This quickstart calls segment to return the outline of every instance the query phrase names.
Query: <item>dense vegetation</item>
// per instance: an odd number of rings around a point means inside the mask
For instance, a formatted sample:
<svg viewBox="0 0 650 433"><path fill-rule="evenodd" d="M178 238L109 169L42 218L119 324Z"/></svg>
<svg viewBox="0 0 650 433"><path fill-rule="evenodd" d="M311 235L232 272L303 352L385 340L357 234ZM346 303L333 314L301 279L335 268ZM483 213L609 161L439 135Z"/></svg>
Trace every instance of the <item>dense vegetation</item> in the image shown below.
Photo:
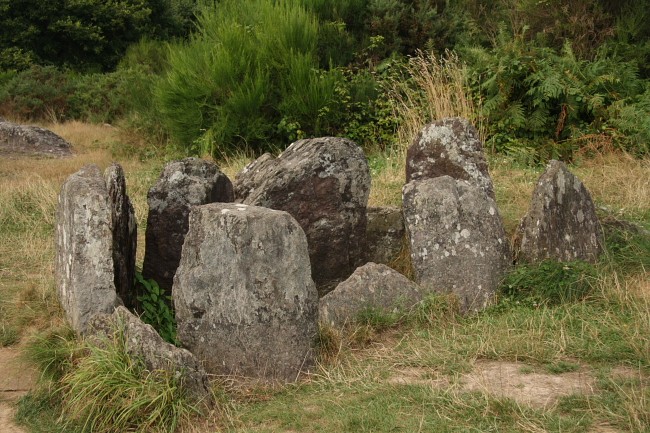
<svg viewBox="0 0 650 433"><path fill-rule="evenodd" d="M79 120L118 123L191 154L221 154L244 149L258 151L284 147L297 138L321 135L345 135L367 148L391 147L401 120L384 95L394 90L395 83L408 84L420 92L409 65L409 56L444 59L452 51L459 57L466 86L479 109L475 121L483 126L488 147L497 151L514 154L531 163L554 157L570 159L576 151L621 148L638 155L647 154L650 137L650 23L647 1L573 0L499 0L488 4L475 0L331 0L250 0L245 2L181 0L50 1L45 8L30 0L1 1L0 9L0 99L0 115L27 120Z"/></svg>

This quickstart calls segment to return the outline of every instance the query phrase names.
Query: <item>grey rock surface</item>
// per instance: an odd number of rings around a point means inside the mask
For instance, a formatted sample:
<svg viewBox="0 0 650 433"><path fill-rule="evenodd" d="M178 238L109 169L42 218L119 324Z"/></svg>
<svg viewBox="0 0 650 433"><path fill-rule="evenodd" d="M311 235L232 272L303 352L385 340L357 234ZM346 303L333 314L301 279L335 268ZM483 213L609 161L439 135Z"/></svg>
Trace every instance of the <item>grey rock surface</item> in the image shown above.
<svg viewBox="0 0 650 433"><path fill-rule="evenodd" d="M254 189L263 183L267 173L277 162L275 157L268 153L266 153L261 156L247 165L238 173L237 173L233 182L233 187L235 202L241 202L254 192Z"/></svg>
<svg viewBox="0 0 650 433"><path fill-rule="evenodd" d="M309 369L313 363L312 347L317 331L317 293L311 277L306 236L298 223L288 213L255 206L216 203L193 208L180 264L174 282L174 302L178 327L178 336L182 344L200 359L209 373L240 375L268 380L295 381L300 371Z"/></svg>
<svg viewBox="0 0 650 433"><path fill-rule="evenodd" d="M89 321L96 313L111 313L115 307L121 303L116 293L114 277L112 218L112 208L104 179L100 170L96 165L87 165L69 177L62 186L58 199L56 219L56 251L55 274L57 290L60 302L73 329L83 334Z"/></svg>
<svg viewBox="0 0 650 433"><path fill-rule="evenodd" d="M103 172L112 212L113 258L115 273L114 280L117 293L127 308L134 309L137 304L137 294L134 287L135 271L135 263L137 244L137 223L134 210L126 190L126 181L122 167L118 163L114 163Z"/></svg>
<svg viewBox="0 0 650 433"><path fill-rule="evenodd" d="M287 148L277 159L255 164L249 172L255 171L254 176L241 174L237 177L247 179L246 187L242 187L239 191L248 191L248 196L241 197L242 203L286 211L297 220L307 237L312 268L312 276L321 296L334 288L338 283L349 276L357 266L365 262L366 210L370 187L370 174L368 164L362 149L352 141L343 138L325 137L297 141Z"/></svg>
<svg viewBox="0 0 650 433"><path fill-rule="evenodd" d="M180 380L180 384L186 391L193 401L209 405L213 400L207 375L203 367L194 355L185 349L177 347L164 341L151 325L146 324L121 305L111 315L105 314L96 314L89 323L89 334L96 337L105 337L112 338L116 332L124 332L127 353L131 356L142 360L146 368L150 371L162 370L170 373Z"/></svg>
<svg viewBox="0 0 650 433"><path fill-rule="evenodd" d="M154 279L167 293L172 289L173 279L180 260L182 247L188 228L188 216L193 206L216 202L233 202L232 182L219 169L216 164L196 158L187 158L166 164L157 182L150 190L148 194L149 211L147 221L145 256L143 264L143 277Z"/></svg>
<svg viewBox="0 0 650 433"><path fill-rule="evenodd" d="M411 257L416 281L424 292L454 293L459 298L461 311L468 312L481 310L488 304L512 261L509 243L495 202L481 188L466 181L444 176L436 178L410 182L403 187L404 214L411 247Z"/></svg>
<svg viewBox="0 0 650 433"><path fill-rule="evenodd" d="M0 156L10 157L15 156L35 156L57 158L72 157L71 145L61 137L46 129L34 126L20 125L0 119Z"/></svg>
<svg viewBox="0 0 650 433"><path fill-rule="evenodd" d="M533 193L529 210L520 223L515 238L515 251L518 261L535 262L550 258L560 261L582 260L595 262L602 251L602 229L596 213L596 209L589 193L580 180L570 172L564 163L552 159L547 166L545 171L539 179Z"/></svg>
<svg viewBox="0 0 650 433"><path fill-rule="evenodd" d="M338 285L335 289L319 300L319 322L333 326L340 327L353 322L362 311L366 309L378 310L387 313L398 311L407 311L421 300L422 296L417 285L410 281L404 276L385 265L370 262L357 269L349 278Z"/></svg>
<svg viewBox="0 0 650 433"><path fill-rule="evenodd" d="M367 250L366 261L389 265L398 258L404 246L405 238L406 234L402 209L395 207L369 207L367 210Z"/></svg>
<svg viewBox="0 0 650 433"><path fill-rule="evenodd" d="M492 181L489 175L487 162L483 150L483 145L475 128L466 118L446 118L434 122L424 127L407 151L406 172L406 182L427 179L447 175L460 180L466 180L482 188L490 197L494 199L494 190Z"/></svg>

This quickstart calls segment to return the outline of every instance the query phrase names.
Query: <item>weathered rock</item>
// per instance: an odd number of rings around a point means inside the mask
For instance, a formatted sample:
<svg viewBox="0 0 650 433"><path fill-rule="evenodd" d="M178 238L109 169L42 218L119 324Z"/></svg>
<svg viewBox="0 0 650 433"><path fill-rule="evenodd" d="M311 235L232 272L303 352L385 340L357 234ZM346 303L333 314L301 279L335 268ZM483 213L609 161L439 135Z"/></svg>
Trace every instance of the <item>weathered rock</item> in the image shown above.
<svg viewBox="0 0 650 433"><path fill-rule="evenodd" d="M388 265L395 261L399 256L403 248L406 233L405 231L403 214L401 208L387 207L369 207L367 210L367 252L366 259L370 262L379 263Z"/></svg>
<svg viewBox="0 0 650 433"><path fill-rule="evenodd" d="M182 344L201 360L209 373L234 374L271 380L294 381L301 370L309 369L313 363L312 345L317 331L317 292L311 279L306 236L296 220L285 212L240 204L211 204L193 208L190 215L189 230L185 239L181 261L174 280L174 302L178 326L178 336Z"/></svg>
<svg viewBox="0 0 650 433"><path fill-rule="evenodd" d="M97 342L101 342L101 338L113 338L116 332L124 332L127 353L135 358L141 359L145 367L150 371L162 370L170 373L180 379L180 384L194 401L209 404L213 401L207 374L195 356L186 349L179 348L164 341L152 326L144 323L124 307L120 306L111 315L105 314L96 314L89 323L89 334L99 338Z"/></svg>
<svg viewBox="0 0 650 433"><path fill-rule="evenodd" d="M487 305L511 262L510 248L496 204L481 188L463 180L456 180L448 176L409 182L403 189L404 214L411 247L411 257L416 281L424 292L452 292L458 296L461 310L465 312L480 310Z"/></svg>
<svg viewBox="0 0 650 433"><path fill-rule="evenodd" d="M261 156L247 165L237 174L233 183L233 187L235 202L241 202L253 192L255 188L262 184L264 182L266 173L270 170L272 166L276 164L276 160L270 153L266 153Z"/></svg>
<svg viewBox="0 0 650 433"><path fill-rule="evenodd" d="M29 156L54 157L59 158L72 156L71 145L61 137L46 129L34 126L19 125L0 119L0 156Z"/></svg>
<svg viewBox="0 0 650 433"><path fill-rule="evenodd" d="M104 173L109 200L111 204L112 212L113 258L115 272L114 280L117 293L127 308L134 309L137 304L137 294L134 287L135 271L135 261L137 245L137 223L134 210L126 190L126 181L122 167L114 162Z"/></svg>
<svg viewBox="0 0 650 433"><path fill-rule="evenodd" d="M213 163L196 158L187 158L180 161L175 161L166 165L157 182L150 190L148 194L149 209L145 241L146 245L143 267L143 275L156 281L160 286L168 291L172 289L173 279L180 260L182 247L188 228L188 215L193 206L216 202L233 202L232 184L226 175Z"/></svg>
<svg viewBox="0 0 650 433"><path fill-rule="evenodd" d="M338 285L336 289L321 298L319 304L319 322L339 327L351 322L365 309L371 309L389 313L397 310L404 311L418 303L422 298L419 288L405 277L387 266L370 262L359 268L346 280Z"/></svg>
<svg viewBox="0 0 650 433"><path fill-rule="evenodd" d="M479 138L478 133L468 120L461 118L446 118L432 123L424 127L407 151L406 174L406 182L427 179L447 175L460 180L466 180L482 188L490 197L494 198L493 184L488 172L488 167L483 150L483 145Z"/></svg>
<svg viewBox="0 0 650 433"><path fill-rule="evenodd" d="M312 268L312 276L321 296L334 288L336 284L349 276L357 266L365 262L366 209L370 187L370 176L368 164L362 149L353 142L344 138L326 137L296 141L290 146L274 161L268 160L255 165L255 176L239 175L251 181L239 190L250 192L241 201L246 204L261 206L288 212L297 220L307 237Z"/></svg>
<svg viewBox="0 0 650 433"><path fill-rule="evenodd" d="M591 196L580 180L569 171L564 163L552 159L547 166L546 170L539 179L533 193L530 209L519 225L515 239L515 252L518 261L537 262L549 258L561 261L581 260L595 262L602 250L602 231Z"/></svg>
<svg viewBox="0 0 650 433"><path fill-rule="evenodd" d="M56 254L55 273L57 290L60 302L74 330L78 332L84 332L88 322L96 313L111 313L120 302L115 290L114 275L112 222L112 209L104 179L98 167L94 165L87 165L69 177L63 184L59 195L56 222Z"/></svg>

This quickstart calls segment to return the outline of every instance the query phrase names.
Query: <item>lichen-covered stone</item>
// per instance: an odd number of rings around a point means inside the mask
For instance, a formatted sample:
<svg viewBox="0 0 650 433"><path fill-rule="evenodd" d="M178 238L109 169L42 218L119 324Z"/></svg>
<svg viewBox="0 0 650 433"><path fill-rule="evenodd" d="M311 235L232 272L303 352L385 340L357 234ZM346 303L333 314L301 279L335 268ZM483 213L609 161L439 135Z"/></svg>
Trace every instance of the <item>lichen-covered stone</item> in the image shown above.
<svg viewBox="0 0 650 433"><path fill-rule="evenodd" d="M238 187L238 191L248 191L247 196L241 197L242 203L286 211L296 219L307 236L313 278L322 296L351 274L357 266L365 262L366 210L370 187L370 174L368 164L362 149L352 141L342 138L327 137L296 141L275 160L268 159L255 165L237 177L246 180L245 187Z"/></svg>
<svg viewBox="0 0 650 433"><path fill-rule="evenodd" d="M407 151L406 172L406 182L433 178L447 175L460 180L466 180L482 188L490 197L494 198L493 184L488 172L488 167L483 150L483 145L474 126L468 120L461 118L446 118L432 123L424 127Z"/></svg>
<svg viewBox="0 0 650 433"><path fill-rule="evenodd" d="M15 124L0 118L0 156L33 156L62 158L72 156L71 145L61 137L49 130L35 126L21 125Z"/></svg>
<svg viewBox="0 0 650 433"><path fill-rule="evenodd" d="M239 203L254 192L255 188L262 184L268 171L276 163L276 159L270 153L264 153L264 154L244 167L240 172L236 174L233 186L235 201Z"/></svg>
<svg viewBox="0 0 650 433"><path fill-rule="evenodd" d="M126 190L126 181L122 167L118 163L114 163L104 171L104 176L112 212L113 256L115 273L114 278L117 293L127 308L134 309L137 304L137 295L134 288L135 270L135 261L137 245L137 223L134 210Z"/></svg>
<svg viewBox="0 0 650 433"><path fill-rule="evenodd" d="M411 257L416 281L424 292L454 293L459 299L461 310L465 312L481 310L488 304L511 262L510 248L496 204L481 188L466 181L445 176L437 178L413 181L404 186L403 195L405 221L411 247Z"/></svg>
<svg viewBox="0 0 650 433"><path fill-rule="evenodd" d="M104 179L97 165L87 165L69 177L63 184L59 195L56 219L56 252L55 275L57 290L60 302L73 329L81 333L85 332L88 321L97 313L111 313L120 302L115 290L114 275L112 221L112 208Z"/></svg>
<svg viewBox="0 0 650 433"><path fill-rule="evenodd" d="M367 210L367 252L366 259L370 262L379 263L388 265L395 261L399 256L404 246L405 233L404 220L401 208L391 207L369 207Z"/></svg>
<svg viewBox="0 0 650 433"><path fill-rule="evenodd" d="M96 339L101 345L101 338L114 338L116 333L123 332L125 341L126 350L129 355L142 361L145 367L150 371L162 370L170 373L179 380L180 385L194 402L209 405L212 401L212 395L207 375L204 369L194 355L185 349L177 347L164 341L152 326L144 323L124 307L120 306L111 315L105 314L97 314L90 320L88 334Z"/></svg>
<svg viewBox="0 0 650 433"><path fill-rule="evenodd" d="M188 228L188 215L193 206L216 202L233 202L232 184L226 175L222 173L214 163L196 158L186 158L166 165L157 182L150 190L148 194L149 209L145 242L146 244L143 271L144 277L154 279L160 286L168 291L172 289L173 278L180 260L182 247Z"/></svg>
<svg viewBox="0 0 650 433"><path fill-rule="evenodd" d="M602 231L591 196L580 180L569 171L564 163L552 159L538 181L532 196L530 209L519 225L515 240L515 250L518 261L535 262L550 258L560 261L581 260L595 262L602 251Z"/></svg>
<svg viewBox="0 0 650 433"><path fill-rule="evenodd" d="M200 359L209 373L220 374L234 374L271 380L295 381L300 371L309 369L313 364L312 346L317 332L317 292L311 278L306 236L300 226L288 213L265 208L240 204L211 204L193 208L190 215L189 227L174 283L174 302L178 326L178 336L182 344Z"/></svg>
<svg viewBox="0 0 650 433"><path fill-rule="evenodd" d="M388 313L407 310L419 302L422 298L419 288L405 277L387 266L374 263L369 263L359 268L346 280L338 285L336 289L321 298L319 304L319 322L337 327L353 322L362 311L368 309Z"/></svg>

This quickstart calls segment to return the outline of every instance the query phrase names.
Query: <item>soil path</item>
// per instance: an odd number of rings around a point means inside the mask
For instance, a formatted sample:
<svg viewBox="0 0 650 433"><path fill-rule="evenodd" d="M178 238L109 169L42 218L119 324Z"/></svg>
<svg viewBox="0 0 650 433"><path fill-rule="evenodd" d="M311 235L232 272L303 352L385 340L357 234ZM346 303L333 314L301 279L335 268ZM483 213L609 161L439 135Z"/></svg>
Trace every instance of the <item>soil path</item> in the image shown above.
<svg viewBox="0 0 650 433"><path fill-rule="evenodd" d="M36 377L35 371L30 367L25 365L24 361L20 357L20 353L18 349L14 348L0 348L0 433L26 433L23 429L15 425L13 421L14 409L14 403L22 396L28 392L30 388L34 385Z"/></svg>

